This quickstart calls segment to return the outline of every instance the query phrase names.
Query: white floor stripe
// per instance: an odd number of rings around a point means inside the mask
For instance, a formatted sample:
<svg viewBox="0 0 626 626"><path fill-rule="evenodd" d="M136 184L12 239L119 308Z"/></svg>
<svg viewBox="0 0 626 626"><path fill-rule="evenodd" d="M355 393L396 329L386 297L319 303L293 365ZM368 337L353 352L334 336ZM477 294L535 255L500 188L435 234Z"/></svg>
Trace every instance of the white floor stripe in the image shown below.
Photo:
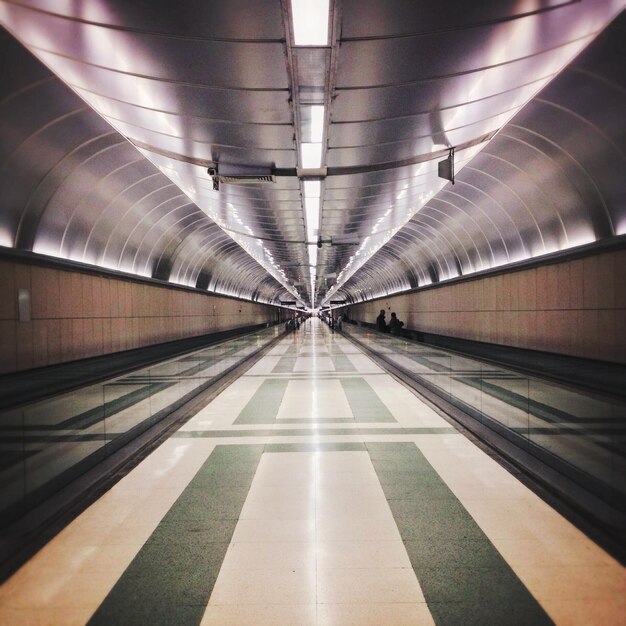
<svg viewBox="0 0 626 626"><path fill-rule="evenodd" d="M349 404L339 380L293 380L289 381L283 400L277 415L278 420L285 418L296 419L308 419L322 417L326 418L343 417L354 417Z"/></svg>
<svg viewBox="0 0 626 626"><path fill-rule="evenodd" d="M366 452L281 452L264 454L261 460L208 606L202 624L243 623L253 607L258 610L262 623L275 613L275 607L292 607L280 615L300 616L290 623L331 623L372 613L386 618L385 624L433 624L432 620L380 484ZM315 605L317 614L316 622L312 609Z"/></svg>

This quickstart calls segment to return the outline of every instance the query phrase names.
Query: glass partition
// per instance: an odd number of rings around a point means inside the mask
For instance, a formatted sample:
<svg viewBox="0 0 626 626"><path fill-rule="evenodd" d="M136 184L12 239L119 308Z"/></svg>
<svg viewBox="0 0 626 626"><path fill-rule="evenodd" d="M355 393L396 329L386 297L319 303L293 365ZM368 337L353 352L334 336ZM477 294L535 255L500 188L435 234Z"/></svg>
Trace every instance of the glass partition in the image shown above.
<svg viewBox="0 0 626 626"><path fill-rule="evenodd" d="M7 410L0 410L0 524L6 525L43 500L198 393L227 371L267 345L282 332L282 327L274 326L195 351L121 376L43 400ZM40 383L45 387L46 381L43 372Z"/></svg>
<svg viewBox="0 0 626 626"><path fill-rule="evenodd" d="M540 454L543 461L553 459L557 468L566 472L569 477L619 510L626 511L626 456L623 445L626 428L626 400L576 388L528 375L503 367L426 344L386 335L353 325L345 324L343 331L374 352L380 357L409 375L422 385L475 419L514 440L526 450Z"/></svg>

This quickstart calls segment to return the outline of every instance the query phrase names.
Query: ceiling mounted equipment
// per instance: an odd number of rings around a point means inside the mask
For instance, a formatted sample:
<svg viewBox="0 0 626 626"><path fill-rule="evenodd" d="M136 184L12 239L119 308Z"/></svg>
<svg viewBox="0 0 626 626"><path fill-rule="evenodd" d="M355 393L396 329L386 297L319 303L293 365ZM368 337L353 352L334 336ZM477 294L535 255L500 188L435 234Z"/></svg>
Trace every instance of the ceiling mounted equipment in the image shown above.
<svg viewBox="0 0 626 626"><path fill-rule="evenodd" d="M272 174L271 168L264 168L262 169L236 165L227 164L223 164L216 167L212 167L206 170L213 180L215 186L216 181L225 184L252 184L275 183L277 178Z"/></svg>

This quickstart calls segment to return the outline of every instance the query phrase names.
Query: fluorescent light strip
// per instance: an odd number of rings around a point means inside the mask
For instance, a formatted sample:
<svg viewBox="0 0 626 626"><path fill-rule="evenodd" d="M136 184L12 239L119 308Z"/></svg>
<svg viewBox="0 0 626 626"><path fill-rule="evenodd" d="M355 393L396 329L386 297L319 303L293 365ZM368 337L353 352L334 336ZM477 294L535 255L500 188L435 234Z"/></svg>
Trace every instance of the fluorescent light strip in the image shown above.
<svg viewBox="0 0 626 626"><path fill-rule="evenodd" d="M307 227L307 241L313 241L316 239L318 231L320 214L320 198L305 198L304 202L305 204L305 211Z"/></svg>
<svg viewBox="0 0 626 626"><path fill-rule="evenodd" d="M291 0L291 4L294 36L294 44L297 46L328 46L329 0Z"/></svg>
<svg viewBox="0 0 626 626"><path fill-rule="evenodd" d="M301 141L306 142L318 143L322 142L323 138L325 114L325 109L324 105L300 105L301 116Z"/></svg>
<svg viewBox="0 0 626 626"><path fill-rule="evenodd" d="M322 166L322 143L301 143L301 166L305 169L316 169Z"/></svg>
<svg viewBox="0 0 626 626"><path fill-rule="evenodd" d="M311 142L315 142L319 143L322 142L324 127L324 105L313 105L310 107L311 111L311 125L310 129L311 137Z"/></svg>
<svg viewBox="0 0 626 626"><path fill-rule="evenodd" d="M304 190L304 194L305 198L319 198L321 195L321 181L317 180L305 180L303 183Z"/></svg>

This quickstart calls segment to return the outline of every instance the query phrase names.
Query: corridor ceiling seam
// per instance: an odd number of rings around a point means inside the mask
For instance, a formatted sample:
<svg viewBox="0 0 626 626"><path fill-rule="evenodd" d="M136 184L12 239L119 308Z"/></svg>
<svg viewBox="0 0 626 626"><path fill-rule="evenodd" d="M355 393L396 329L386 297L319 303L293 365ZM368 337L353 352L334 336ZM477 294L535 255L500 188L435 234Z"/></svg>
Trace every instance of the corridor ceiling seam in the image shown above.
<svg viewBox="0 0 626 626"><path fill-rule="evenodd" d="M445 3L362 0L330 0L326 45L300 45L294 36L292 0L235 0L225 3L190 1L174 6L162 0L141 7L119 0L49 10L30 0L0 0L0 22L70 87L65 89L6 36L2 46L11 53L10 83L0 96L0 112L8 124L0 137L0 183L6 208L0 219L0 245L50 254L191 286L226 289L241 297L319 305L337 299L351 302L437 283L617 236L626 231L621 184L625 177L623 112L624 1L547 2L530 10L514 2ZM219 164L270 169L278 175L274 184L222 185L217 192L205 168ZM303 169L303 144L310 140L309 110L323 106L321 169ZM437 177L437 163L451 146L456 148L455 186ZM305 180L320 180L319 214L305 210ZM83 111L62 120L63 115L85 106L77 95L99 114ZM157 181L175 185L170 192L157 192ZM104 119L130 142L120 142L107 126ZM358 245L331 245L342 238L354 238ZM309 236L314 232L323 243L319 249ZM98 145L111 156L90 151Z"/></svg>

